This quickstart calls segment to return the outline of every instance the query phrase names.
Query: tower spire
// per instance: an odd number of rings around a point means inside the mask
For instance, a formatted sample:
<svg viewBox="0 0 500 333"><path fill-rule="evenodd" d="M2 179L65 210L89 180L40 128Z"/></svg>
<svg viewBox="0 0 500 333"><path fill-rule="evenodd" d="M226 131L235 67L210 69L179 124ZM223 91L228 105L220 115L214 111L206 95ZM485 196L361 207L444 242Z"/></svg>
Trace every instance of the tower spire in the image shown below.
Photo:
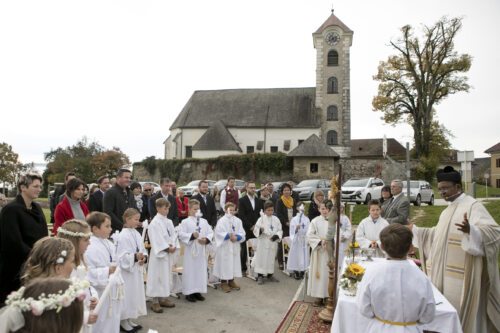
<svg viewBox="0 0 500 333"><path fill-rule="evenodd" d="M333 15L334 13L334 7L332 2L331 14Z"/></svg>

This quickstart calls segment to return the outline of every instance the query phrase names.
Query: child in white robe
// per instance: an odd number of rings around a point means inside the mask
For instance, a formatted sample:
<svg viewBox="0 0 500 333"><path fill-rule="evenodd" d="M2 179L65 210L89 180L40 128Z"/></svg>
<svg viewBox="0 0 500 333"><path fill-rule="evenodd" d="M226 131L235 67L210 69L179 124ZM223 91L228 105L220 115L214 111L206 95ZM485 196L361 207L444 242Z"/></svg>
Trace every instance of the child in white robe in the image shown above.
<svg viewBox="0 0 500 333"><path fill-rule="evenodd" d="M129 208L124 212L123 219L124 223L123 228L116 239L116 250L118 262L126 291L121 314L121 327L128 330L142 326L131 320L147 314L144 284L143 266L147 257L147 251L145 250L141 235L136 229L140 224L140 212L134 208Z"/></svg>
<svg viewBox="0 0 500 333"><path fill-rule="evenodd" d="M311 257L311 262L309 268L309 276L307 290L308 295L316 298L315 305L319 306L323 304L325 298L329 297L328 290L328 279L329 274L327 244L326 238L328 230L328 216L333 206L331 201L325 201L319 204L320 217L319 215L311 221L307 234L307 241L312 250Z"/></svg>
<svg viewBox="0 0 500 333"><path fill-rule="evenodd" d="M273 215L274 211L274 205L272 201L268 201L264 203L264 213L261 213L261 217L257 221L253 229L254 234L257 239L257 246L252 264L254 272L258 274L257 279L257 283L261 286L264 282L264 277L267 276L267 281L274 282L278 282L280 281L273 276L274 272L275 262L278 246L278 242L281 241L283 234L281 222L277 217Z"/></svg>
<svg viewBox="0 0 500 333"><path fill-rule="evenodd" d="M200 301L204 301L205 297L200 294L207 293L207 284L208 280L207 267L207 252L206 245L212 242L213 236L213 231L207 221L201 217L199 200L191 199L188 204L189 208L189 216L180 223L179 239L185 246L183 262L182 291L188 301L193 302Z"/></svg>
<svg viewBox="0 0 500 333"><path fill-rule="evenodd" d="M367 248L375 249L375 256L379 257L383 257L384 255L380 248L380 242L379 235L382 230L389 225L388 221L381 217L381 206L379 200L371 200L368 204L369 216L361 221L356 231L356 241L358 242L361 249L369 249Z"/></svg>
<svg viewBox="0 0 500 333"><path fill-rule="evenodd" d="M71 279L88 281L87 275L88 271L84 258L84 254L88 247L91 235L90 228L87 222L75 219L72 219L67 221L57 229L57 237L69 240L73 245L75 249L75 264L76 268L71 272ZM81 333L92 333L92 325L97 321L97 314L93 312L98 302L98 298L97 291L91 285L85 290L86 294L86 297L84 301L84 323L82 327Z"/></svg>
<svg viewBox="0 0 500 333"><path fill-rule="evenodd" d="M294 278L298 280L303 278L305 270L309 267L309 247L307 243L306 237L310 222L309 218L304 213L304 205L298 201L297 205L299 212L290 222L290 234L291 244L288 258L287 269L294 274Z"/></svg>
<svg viewBox="0 0 500 333"><path fill-rule="evenodd" d="M123 280L119 271L115 273L117 269L116 247L112 242L108 240L111 232L111 218L107 214L96 211L89 214L86 219L91 229L92 234L88 248L84 255L84 257L89 269L88 276L89 281L96 290L99 296L100 308L97 321L93 327L93 332L103 332L116 333L120 332L120 319L124 296ZM110 293L103 297L103 294L106 288L109 288Z"/></svg>
<svg viewBox="0 0 500 333"><path fill-rule="evenodd" d="M386 333L397 332L422 332L422 328L418 325L431 322L435 315L435 302L431 282L421 270L411 261L407 260L407 254L412 243L412 232L405 226L398 224L392 224L384 229L380 234L381 248L387 253L388 257L384 262L369 267L358 287L356 301L358 308L362 315L371 319L367 328L366 332L382 332Z"/></svg>
<svg viewBox="0 0 500 333"><path fill-rule="evenodd" d="M235 210L235 205L229 201L225 206L225 210L226 214L218 220L215 230L215 241L216 249L214 269L213 274L221 280L221 289L226 293L232 290L240 290L240 286L234 281L234 277L242 277L241 262L240 253L241 245L245 240L245 232L242 225L242 221L238 217L234 216Z"/></svg>
<svg viewBox="0 0 500 333"><path fill-rule="evenodd" d="M169 308L175 307L174 303L168 299L172 290L172 268L174 256L176 249L176 235L173 223L167 216L170 208L170 202L163 198L158 198L155 203L157 214L152 220L148 228L148 233L150 241L151 247L148 270L146 293L147 297L153 297L153 302L150 308L157 313L163 313L162 307Z"/></svg>

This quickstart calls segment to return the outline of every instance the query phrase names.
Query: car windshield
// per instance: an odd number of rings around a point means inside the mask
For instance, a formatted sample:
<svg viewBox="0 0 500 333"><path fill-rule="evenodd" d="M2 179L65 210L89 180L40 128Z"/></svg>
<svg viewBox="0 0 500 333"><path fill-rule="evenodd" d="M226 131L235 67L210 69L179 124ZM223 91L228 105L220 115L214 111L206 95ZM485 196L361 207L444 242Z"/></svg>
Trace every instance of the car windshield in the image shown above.
<svg viewBox="0 0 500 333"><path fill-rule="evenodd" d="M296 186L299 187L317 187L318 181L319 180L305 180L301 182Z"/></svg>
<svg viewBox="0 0 500 333"><path fill-rule="evenodd" d="M185 186L196 187L199 185L200 180L194 180L196 181L192 181Z"/></svg>
<svg viewBox="0 0 500 333"><path fill-rule="evenodd" d="M350 179L343 184L342 187L364 187L366 186L369 179Z"/></svg>

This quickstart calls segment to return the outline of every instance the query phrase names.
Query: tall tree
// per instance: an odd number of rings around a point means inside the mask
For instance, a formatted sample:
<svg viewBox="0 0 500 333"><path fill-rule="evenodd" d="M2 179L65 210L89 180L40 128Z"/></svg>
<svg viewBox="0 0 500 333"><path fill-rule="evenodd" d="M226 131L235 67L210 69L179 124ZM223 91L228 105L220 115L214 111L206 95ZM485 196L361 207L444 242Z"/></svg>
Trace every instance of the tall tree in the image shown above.
<svg viewBox="0 0 500 333"><path fill-rule="evenodd" d="M394 125L402 121L408 122L412 127L414 131L415 152L417 157L428 157L431 151L430 146L432 141L433 107L450 95L461 91L468 92L470 87L468 83L468 79L464 74L471 68L471 56L467 54L459 54L455 51L454 40L462 25L462 18L449 19L445 17L432 26L424 26L422 41L415 37L412 27L408 25L401 28L402 36L395 41L391 41L390 45L396 50L397 54L380 63L377 74L373 78L380 82L378 89L378 95L374 97L372 103L374 110L383 112L385 122Z"/></svg>
<svg viewBox="0 0 500 333"><path fill-rule="evenodd" d="M63 182L65 173L71 171L75 172L77 176L86 182L95 182L98 177L107 174L111 176L115 173L117 169L130 162L128 158L118 147L108 150L95 141L89 141L85 136L74 145L62 148L53 149L45 154L45 159L48 163L44 174L44 178L48 183Z"/></svg>
<svg viewBox="0 0 500 333"><path fill-rule="evenodd" d="M0 182L12 184L16 181L16 176L22 165L18 159L18 154L12 150L12 146L8 144L3 142L4 143L0 143Z"/></svg>

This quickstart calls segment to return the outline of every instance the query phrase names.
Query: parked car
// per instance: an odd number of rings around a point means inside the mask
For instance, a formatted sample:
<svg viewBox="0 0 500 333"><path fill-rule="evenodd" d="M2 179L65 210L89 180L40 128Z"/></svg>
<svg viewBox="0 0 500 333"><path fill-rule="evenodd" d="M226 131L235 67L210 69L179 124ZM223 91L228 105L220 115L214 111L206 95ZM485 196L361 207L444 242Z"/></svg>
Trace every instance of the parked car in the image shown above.
<svg viewBox="0 0 500 333"><path fill-rule="evenodd" d="M381 195L381 190L385 183L380 178L369 177L371 178L352 178L348 180L343 184L341 188L342 194L342 201L352 202L356 202L358 204L364 203L367 204L370 200L375 199L380 199Z"/></svg>
<svg viewBox="0 0 500 333"><path fill-rule="evenodd" d="M324 194L326 199L328 197L328 193L330 186L329 180L325 179L311 179L307 180L302 180L293 190L297 192L301 201L306 201L313 200L314 194L317 190L321 190Z"/></svg>
<svg viewBox="0 0 500 333"><path fill-rule="evenodd" d="M416 206L420 206L422 202L426 203L429 205L434 205L434 194L431 185L427 181L419 180L410 180L410 202ZM403 192L406 197L407 195L407 182L403 180Z"/></svg>
<svg viewBox="0 0 500 333"><path fill-rule="evenodd" d="M190 197L197 191L198 187L199 184L201 180L194 180L184 186L178 188L182 190L183 190L185 196ZM207 180L208 184L209 192L212 193L213 191L214 184L217 183L213 180Z"/></svg>
<svg viewBox="0 0 500 333"><path fill-rule="evenodd" d="M226 187L227 183L227 179L221 179L223 180L219 180L213 185L216 186L219 191L221 191ZM245 187L245 183L247 183L243 180L237 179L235 181L235 187L239 190L243 189Z"/></svg>

